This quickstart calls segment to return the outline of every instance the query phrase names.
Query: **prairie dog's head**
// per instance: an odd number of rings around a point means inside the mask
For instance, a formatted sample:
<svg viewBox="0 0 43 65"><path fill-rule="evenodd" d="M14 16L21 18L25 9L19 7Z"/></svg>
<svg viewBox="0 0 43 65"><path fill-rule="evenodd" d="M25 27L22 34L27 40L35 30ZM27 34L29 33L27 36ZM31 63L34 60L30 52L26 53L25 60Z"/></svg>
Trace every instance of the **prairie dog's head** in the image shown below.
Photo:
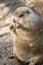
<svg viewBox="0 0 43 65"><path fill-rule="evenodd" d="M25 29L32 30L37 30L41 28L42 27L42 23L41 19L33 10L28 7L18 7L15 11L13 15L12 22L13 22L13 26L16 30L16 28L24 27Z"/></svg>

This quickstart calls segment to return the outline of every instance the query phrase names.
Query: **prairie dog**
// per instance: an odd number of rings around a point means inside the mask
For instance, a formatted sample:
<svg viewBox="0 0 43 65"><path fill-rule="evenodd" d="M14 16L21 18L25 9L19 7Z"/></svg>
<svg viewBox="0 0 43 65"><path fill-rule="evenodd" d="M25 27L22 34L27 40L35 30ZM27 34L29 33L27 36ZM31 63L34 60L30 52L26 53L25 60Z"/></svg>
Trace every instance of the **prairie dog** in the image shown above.
<svg viewBox="0 0 43 65"><path fill-rule="evenodd" d="M30 65L33 65L38 62L43 61L43 57L42 59L43 55L43 23L41 19L41 17L40 17L32 10L28 7L20 7L16 9L14 13L12 21L13 23L11 29L10 27L12 34L10 35L13 35L13 55L15 56L16 54L16 57L20 60L24 62L30 62ZM41 60L40 61L40 59L41 59Z"/></svg>

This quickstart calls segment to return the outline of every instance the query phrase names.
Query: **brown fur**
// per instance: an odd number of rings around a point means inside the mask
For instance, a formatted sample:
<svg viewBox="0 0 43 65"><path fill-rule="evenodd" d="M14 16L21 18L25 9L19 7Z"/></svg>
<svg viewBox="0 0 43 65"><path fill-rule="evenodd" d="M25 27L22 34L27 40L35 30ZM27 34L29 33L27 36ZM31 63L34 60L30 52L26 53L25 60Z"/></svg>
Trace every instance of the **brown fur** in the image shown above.
<svg viewBox="0 0 43 65"><path fill-rule="evenodd" d="M13 25L12 26L13 26L13 28L11 28L11 31L13 36L13 55L15 56L16 55L17 58L23 62L26 62L27 63L30 62L30 65L34 65L35 63L38 63L38 62L43 61L43 24L41 18L33 11L30 8L27 7L20 7L14 13ZM28 11L29 13L26 12ZM18 13L17 15L16 13ZM21 14L22 16L20 16ZM29 18L27 19L27 18ZM17 64L17 65L19 65ZM24 13L25 12L25 13ZM19 14L19 15L18 15ZM22 14L23 14L23 15ZM16 25L16 26L15 25ZM15 26L15 27L14 26ZM41 60L40 60L41 59Z"/></svg>

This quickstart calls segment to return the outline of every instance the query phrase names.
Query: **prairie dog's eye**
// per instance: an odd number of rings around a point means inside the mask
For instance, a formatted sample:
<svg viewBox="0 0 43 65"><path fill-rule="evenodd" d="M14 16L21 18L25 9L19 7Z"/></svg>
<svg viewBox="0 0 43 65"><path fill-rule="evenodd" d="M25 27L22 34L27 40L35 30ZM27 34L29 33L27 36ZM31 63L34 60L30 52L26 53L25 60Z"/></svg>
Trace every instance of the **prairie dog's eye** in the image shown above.
<svg viewBox="0 0 43 65"><path fill-rule="evenodd" d="M23 17L25 15L23 14L22 14L18 17Z"/></svg>
<svg viewBox="0 0 43 65"><path fill-rule="evenodd" d="M30 13L27 11L25 12L18 17L23 17L25 13L26 14L27 13L28 14Z"/></svg>

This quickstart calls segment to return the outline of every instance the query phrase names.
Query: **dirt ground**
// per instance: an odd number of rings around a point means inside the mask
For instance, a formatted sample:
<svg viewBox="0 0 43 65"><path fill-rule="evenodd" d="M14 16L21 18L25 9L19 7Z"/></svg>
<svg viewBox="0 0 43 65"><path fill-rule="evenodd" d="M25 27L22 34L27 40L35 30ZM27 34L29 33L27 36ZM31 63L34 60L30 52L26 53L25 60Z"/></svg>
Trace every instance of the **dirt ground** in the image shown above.
<svg viewBox="0 0 43 65"><path fill-rule="evenodd" d="M11 24L5 24L5 20L11 16L14 12L17 7L24 6L24 3L20 1L23 1L21 0L0 0L0 65L15 65L14 59L9 58L12 54L12 49L13 51L12 46L13 48L12 44L13 46L12 41L12 39L10 34L8 30L10 25ZM43 64L42 63L42 65L43 65Z"/></svg>
<svg viewBox="0 0 43 65"><path fill-rule="evenodd" d="M23 5L23 3L21 3L19 0L0 0L0 65L15 65L14 59L10 59L9 57L12 55L12 39L11 39L10 33L7 30L9 28L7 26L11 24L7 24L6 26L5 21L7 18L10 17L16 8ZM8 32L6 33L6 31ZM5 28L4 27L5 27ZM3 28L4 28L4 29Z"/></svg>

